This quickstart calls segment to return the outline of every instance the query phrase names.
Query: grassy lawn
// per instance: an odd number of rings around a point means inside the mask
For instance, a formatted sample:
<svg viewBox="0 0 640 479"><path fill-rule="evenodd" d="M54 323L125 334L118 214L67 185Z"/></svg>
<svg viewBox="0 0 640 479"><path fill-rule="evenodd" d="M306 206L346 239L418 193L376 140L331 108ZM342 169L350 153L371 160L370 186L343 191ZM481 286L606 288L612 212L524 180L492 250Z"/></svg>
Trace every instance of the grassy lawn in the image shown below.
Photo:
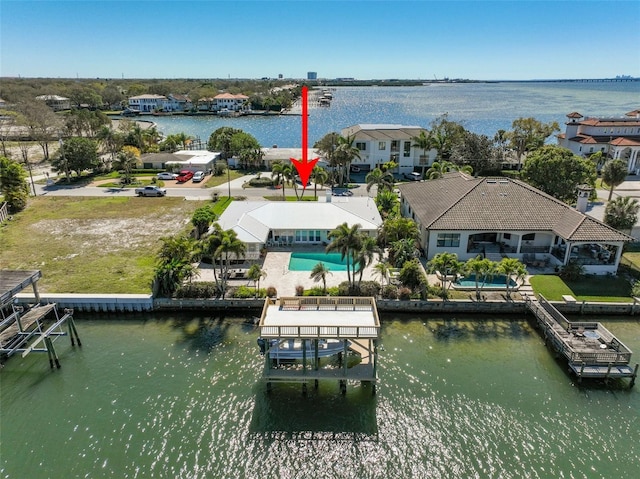
<svg viewBox="0 0 640 479"><path fill-rule="evenodd" d="M218 186L225 183L230 179L231 181L240 178L246 173L235 170L230 170L229 179L226 173L218 176L213 175L209 176L205 184L207 188Z"/></svg>
<svg viewBox="0 0 640 479"><path fill-rule="evenodd" d="M150 293L156 253L160 237L175 235L189 229L189 222L193 211L205 203L169 197L155 198L119 197L115 198L81 197L39 197L30 199L28 208L0 227L0 264L6 269L42 270L43 277L39 282L40 291L54 293ZM215 207L224 208L224 204Z"/></svg>
<svg viewBox="0 0 640 479"><path fill-rule="evenodd" d="M561 301L563 295L571 295L579 301L606 302L634 302L630 295L631 291L631 286L627 280L619 277L597 276L587 276L575 282L566 282L557 276L551 275L539 275L531 277L530 282L536 294L542 294L546 299L554 301Z"/></svg>

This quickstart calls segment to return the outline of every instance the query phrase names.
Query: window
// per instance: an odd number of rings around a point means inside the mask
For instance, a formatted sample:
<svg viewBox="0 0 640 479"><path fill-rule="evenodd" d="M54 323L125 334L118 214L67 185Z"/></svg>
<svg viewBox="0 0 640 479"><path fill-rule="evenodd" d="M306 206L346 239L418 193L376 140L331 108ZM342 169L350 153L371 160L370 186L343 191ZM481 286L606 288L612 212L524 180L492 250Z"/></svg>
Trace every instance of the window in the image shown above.
<svg viewBox="0 0 640 479"><path fill-rule="evenodd" d="M460 234L452 233L439 233L437 237L437 247L460 247Z"/></svg>
<svg viewBox="0 0 640 479"><path fill-rule="evenodd" d="M529 233L531 234L526 234L522 236L523 241L533 241L535 238L535 233Z"/></svg>
<svg viewBox="0 0 640 479"><path fill-rule="evenodd" d="M509 233L504 233L503 236L504 239L511 239L511 234Z"/></svg>
<svg viewBox="0 0 640 479"><path fill-rule="evenodd" d="M411 142L407 141L405 142L404 143L404 151L403 156L405 157L409 157L410 155L411 146Z"/></svg>
<svg viewBox="0 0 640 479"><path fill-rule="evenodd" d="M378 146L379 150L385 150L386 148L386 142L382 141L380 141Z"/></svg>
<svg viewBox="0 0 640 479"><path fill-rule="evenodd" d="M398 152L400 147L400 142L397 140L392 140L391 145L391 151L394 152Z"/></svg>
<svg viewBox="0 0 640 479"><path fill-rule="evenodd" d="M355 142L357 143L355 145L357 149L361 151L365 151L366 149L366 143L364 142Z"/></svg>

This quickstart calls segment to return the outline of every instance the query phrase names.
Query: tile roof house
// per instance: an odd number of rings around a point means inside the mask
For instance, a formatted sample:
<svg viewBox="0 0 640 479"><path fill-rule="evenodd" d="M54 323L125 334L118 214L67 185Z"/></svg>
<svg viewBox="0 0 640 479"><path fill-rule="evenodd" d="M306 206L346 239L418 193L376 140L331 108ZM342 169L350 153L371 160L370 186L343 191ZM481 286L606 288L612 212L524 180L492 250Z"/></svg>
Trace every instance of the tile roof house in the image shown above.
<svg viewBox="0 0 640 479"><path fill-rule="evenodd" d="M476 178L460 172L451 172L438 179L400 185L402 215L415 220L421 233L421 245L428 260L442 252L456 253L461 261L483 254L494 261L504 257L514 257L527 262L543 262L548 265L564 265L572 259L579 261L587 273L596 274L616 273L624 243L634 240L629 235L622 233L521 181L503 178Z"/></svg>
<svg viewBox="0 0 640 479"><path fill-rule="evenodd" d="M634 110L619 118L589 118L583 119L583 115L575 111L566 116L569 120L566 124L566 131L558 136L558 144L569 149L578 156L587 157L596 152L602 152L609 159L620 159L626 162L629 173L640 173L640 110Z"/></svg>
<svg viewBox="0 0 640 479"><path fill-rule="evenodd" d="M362 171L368 171L390 161L395 161L400 166L392 172L400 175L412 173L416 167L428 168L436 157L436 149L425 152L421 149L414 147L414 137L418 137L422 131L427 132L420 126L408 126L396 124L357 124L341 130L342 137L354 137L354 145L360 150L360 161L356 160L352 163Z"/></svg>

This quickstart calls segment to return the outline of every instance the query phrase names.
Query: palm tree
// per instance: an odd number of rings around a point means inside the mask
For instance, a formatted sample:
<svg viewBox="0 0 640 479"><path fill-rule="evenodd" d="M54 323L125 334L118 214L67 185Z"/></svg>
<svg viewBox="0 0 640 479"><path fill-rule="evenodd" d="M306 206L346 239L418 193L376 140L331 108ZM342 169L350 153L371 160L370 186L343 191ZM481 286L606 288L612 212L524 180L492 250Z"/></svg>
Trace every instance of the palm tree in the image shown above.
<svg viewBox="0 0 640 479"><path fill-rule="evenodd" d="M361 241L360 249L354 252L355 260L358 266L357 272L359 273L358 284L361 282L364 270L368 266L373 263L374 257L377 253L379 261L381 258L382 251L377 244L375 238L363 234ZM354 276L356 271L354 269Z"/></svg>
<svg viewBox="0 0 640 479"><path fill-rule="evenodd" d="M327 275L332 274L329 269L325 265L323 262L318 262L313 268L310 275L310 279L312 279L316 282L322 280L323 286L323 294L326 294L326 279Z"/></svg>
<svg viewBox="0 0 640 479"><path fill-rule="evenodd" d="M324 186L329 177L328 172L323 168L315 165L311 173L311 178L314 183L314 195L317 199L317 184L319 183Z"/></svg>
<svg viewBox="0 0 640 479"><path fill-rule="evenodd" d="M213 268L214 280L218 285L218 276L216 268L216 261L219 259L218 250L221 244L222 234L223 230L218 223L214 223L212 232L198 243L198 251L201 256L207 256L211 258ZM222 276L222 262L220 268L221 278Z"/></svg>
<svg viewBox="0 0 640 479"><path fill-rule="evenodd" d="M399 200L397 194L392 191L387 190L383 190L378 192L375 199L376 204L379 211L383 219L392 218L399 214Z"/></svg>
<svg viewBox="0 0 640 479"><path fill-rule="evenodd" d="M465 273L474 273L476 292L476 298L479 302L481 298L481 290L484 286L488 277L492 275L496 268L496 263L479 255L477 257L467 260L464 266ZM480 279L482 279L482 284L480 284Z"/></svg>
<svg viewBox="0 0 640 479"><path fill-rule="evenodd" d="M504 258L497 264L497 272L505 275L506 291L507 298L510 298L511 290L510 284L512 280L516 281L525 277L527 273L525 265L516 258Z"/></svg>
<svg viewBox="0 0 640 479"><path fill-rule="evenodd" d="M355 136L351 136L343 137L341 136L337 138L338 142L334 155L336 162L340 168L340 176L339 185L344 187L344 175L346 174L348 179L348 173L351 162L355 159L361 160L360 151L354 144Z"/></svg>
<svg viewBox="0 0 640 479"><path fill-rule="evenodd" d="M374 275L379 277L384 288L386 282L388 283L390 276L390 269L388 263L384 262L378 262L374 267Z"/></svg>
<svg viewBox="0 0 640 479"><path fill-rule="evenodd" d="M428 162L427 151L431 149L432 145L431 138L423 129L418 136L412 138L413 142L412 147L419 148L423 150L423 155L420 156L420 160L419 162L422 167L422 171L421 175L424 179L425 174L425 170Z"/></svg>
<svg viewBox="0 0 640 479"><path fill-rule="evenodd" d="M368 193L372 187L376 184L378 193L386 190L393 191L394 182L394 178L392 174L388 171L384 172L378 168L376 168L366 175L365 180L367 183L366 189Z"/></svg>
<svg viewBox="0 0 640 479"><path fill-rule="evenodd" d="M290 182L293 186L294 192L298 200L301 198L298 194L296 181L297 171L295 167L294 167L292 163L284 163L283 170L282 174L285 182ZM283 199L285 199L284 192L284 184L283 187Z"/></svg>
<svg viewBox="0 0 640 479"><path fill-rule="evenodd" d="M273 178L275 177L274 185L282 185L283 195L283 202L286 198L285 193L285 188L286 180L285 175L286 165L280 161L272 163L272 172L271 177Z"/></svg>
<svg viewBox="0 0 640 479"><path fill-rule="evenodd" d="M255 291L255 295L257 298L259 291L259 286L261 279L262 279L267 277L267 273L263 270L259 264L253 264L249 269L247 275L250 280L254 281Z"/></svg>
<svg viewBox="0 0 640 479"><path fill-rule="evenodd" d="M457 254L453 253L444 252L434 256L427 264L429 271L439 273L441 276L443 299L446 299L447 295L447 284L448 277L456 275L462 269L462 263L458 261Z"/></svg>
<svg viewBox="0 0 640 479"><path fill-rule="evenodd" d="M388 219L383 223L378 232L378 240L380 244L385 246L402 239L410 239L418 242L420 238L420 233L417 224L410 218L399 217Z"/></svg>
<svg viewBox="0 0 640 479"><path fill-rule="evenodd" d="M124 184L128 184L132 183L132 170L135 168L140 157L140 151L136 147L130 146L124 146L118 154L113 166L115 169L123 171L124 175L122 180Z"/></svg>
<svg viewBox="0 0 640 479"><path fill-rule="evenodd" d="M237 238L237 234L234 230L228 229L230 230L223 230L220 239L220 244L217 249L215 256L219 257L223 260L222 277L222 291L223 299L226 292L226 288L229 274L229 267L232 256L237 259L245 257L247 248L246 244Z"/></svg>
<svg viewBox="0 0 640 479"><path fill-rule="evenodd" d="M356 262L355 253L361 249L362 237L360 230L361 224L356 224L351 227L345 222L329 233L327 237L331 242L326 248L327 252L337 251L341 253L341 258L346 261L348 281L352 286L351 271L352 269L355 277L355 268Z"/></svg>
<svg viewBox="0 0 640 479"><path fill-rule="evenodd" d="M604 223L618 230L630 233L638 220L638 213L640 209L640 204L637 199L630 197L619 197L606 204L604 216Z"/></svg>
<svg viewBox="0 0 640 479"><path fill-rule="evenodd" d="M458 166L453 163L448 161L434 161L431 167L427 170L426 175L426 179L437 179L442 177L445 173L458 170Z"/></svg>
<svg viewBox="0 0 640 479"><path fill-rule="evenodd" d="M602 170L602 179L610 188L607 202L611 201L612 195L615 188L624 182L628 174L627 163L621 160L612 160L614 161L607 162Z"/></svg>

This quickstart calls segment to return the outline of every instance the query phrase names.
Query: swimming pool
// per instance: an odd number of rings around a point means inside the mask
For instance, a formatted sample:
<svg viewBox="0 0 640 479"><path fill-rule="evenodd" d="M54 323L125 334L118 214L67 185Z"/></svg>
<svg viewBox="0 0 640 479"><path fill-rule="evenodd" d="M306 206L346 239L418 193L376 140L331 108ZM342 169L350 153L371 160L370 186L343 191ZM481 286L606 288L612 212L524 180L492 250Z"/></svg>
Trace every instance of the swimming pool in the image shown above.
<svg viewBox="0 0 640 479"><path fill-rule="evenodd" d="M291 271L311 271L318 262L322 262L330 271L346 271L346 261L342 261L340 253L326 253L319 252L315 253L292 253L291 256L288 269Z"/></svg>
<svg viewBox="0 0 640 479"><path fill-rule="evenodd" d="M506 275L496 275L486 279L483 287L482 278L479 281L479 286L484 290L502 290L506 289ZM465 277L460 278L453 283L453 287L456 289L476 289L475 275L470 275ZM509 285L510 289L514 289L517 290L519 286L517 282L511 279Z"/></svg>

